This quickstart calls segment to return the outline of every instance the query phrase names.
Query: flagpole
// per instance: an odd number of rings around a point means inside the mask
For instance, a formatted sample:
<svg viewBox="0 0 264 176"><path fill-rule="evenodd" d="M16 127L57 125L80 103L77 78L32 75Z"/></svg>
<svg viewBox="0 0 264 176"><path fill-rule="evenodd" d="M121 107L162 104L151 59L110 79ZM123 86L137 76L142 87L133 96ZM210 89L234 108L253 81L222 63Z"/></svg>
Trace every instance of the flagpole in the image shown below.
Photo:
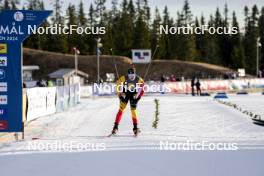
<svg viewBox="0 0 264 176"><path fill-rule="evenodd" d="M99 56L100 58L99 53L99 49L97 46L97 82L99 85L100 81L100 61Z"/></svg>
<svg viewBox="0 0 264 176"><path fill-rule="evenodd" d="M78 52L76 47L74 47L75 55L75 74L77 77L78 71Z"/></svg>
<svg viewBox="0 0 264 176"><path fill-rule="evenodd" d="M101 41L101 38L97 38L96 40L97 44L96 53L97 51L97 82L99 85L100 81L100 56L101 52L100 54L100 48L103 46L101 42L100 44Z"/></svg>

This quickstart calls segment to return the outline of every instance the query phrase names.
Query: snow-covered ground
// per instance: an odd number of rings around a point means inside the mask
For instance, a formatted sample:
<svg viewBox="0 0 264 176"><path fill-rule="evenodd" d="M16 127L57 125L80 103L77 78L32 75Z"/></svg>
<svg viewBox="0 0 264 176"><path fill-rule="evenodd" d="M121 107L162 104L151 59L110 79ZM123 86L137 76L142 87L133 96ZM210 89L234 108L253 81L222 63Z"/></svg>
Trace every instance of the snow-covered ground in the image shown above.
<svg viewBox="0 0 264 176"><path fill-rule="evenodd" d="M229 95L229 97L228 101L232 102L233 103L237 104L242 108L249 111L254 112L254 113L262 116L263 118L264 116L264 95L260 95L259 93L254 93L256 94L244 95Z"/></svg>
<svg viewBox="0 0 264 176"><path fill-rule="evenodd" d="M145 96L139 104L140 127L142 132L138 138L134 138L132 134L132 122L128 106L121 122L118 136L109 138L107 136L111 131L116 113L118 109L118 99L111 97L107 98L83 99L81 104L65 112L40 118L27 125L25 133L26 137L25 141L0 143L0 171L6 175L88 175L92 174L99 175L171 175L177 174L184 175L244 175L263 176L262 165L264 153L264 127L253 124L249 117L234 109L218 103L210 97L193 97L184 95L178 96L164 95L166 96ZM263 96L259 95L236 96L230 96L230 101L248 107L252 107L252 111L263 112ZM152 123L154 119L155 108L154 99L159 99L160 110L158 129L152 129ZM211 147L219 144L237 149L239 151L208 151ZM183 151L174 149L188 149L197 144L212 144L203 148L207 151ZM167 143L172 151L162 150ZM15 165L17 170L9 168ZM165 144L162 149L161 144Z"/></svg>

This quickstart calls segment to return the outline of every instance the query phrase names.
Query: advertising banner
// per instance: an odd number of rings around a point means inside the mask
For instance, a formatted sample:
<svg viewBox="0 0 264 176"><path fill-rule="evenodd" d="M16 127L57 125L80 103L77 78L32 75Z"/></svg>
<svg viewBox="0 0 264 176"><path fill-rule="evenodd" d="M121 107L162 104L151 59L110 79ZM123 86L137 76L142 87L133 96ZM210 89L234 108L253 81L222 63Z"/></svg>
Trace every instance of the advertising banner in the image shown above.
<svg viewBox="0 0 264 176"><path fill-rule="evenodd" d="M151 61L151 50L145 50L139 49L135 50L136 49L132 50L132 59L133 63L150 63Z"/></svg>
<svg viewBox="0 0 264 176"><path fill-rule="evenodd" d="M81 93L79 94L81 94L81 98L88 98L93 96L93 86L83 86L79 89L81 89Z"/></svg>
<svg viewBox="0 0 264 176"><path fill-rule="evenodd" d="M56 112L56 87L50 87L48 88L42 87L38 88L35 88L27 89L28 109L27 112L27 121L30 121L36 119L36 118L52 114Z"/></svg>
<svg viewBox="0 0 264 176"><path fill-rule="evenodd" d="M56 111L56 87L50 87L45 89L46 93L46 114L44 115L49 115L55 113Z"/></svg>
<svg viewBox="0 0 264 176"><path fill-rule="evenodd" d="M0 112L2 112L0 115L0 132L22 132L22 113L23 115L22 106L23 102L22 95L22 76L21 72L22 54L22 43L30 34L29 27L35 26L39 26L51 13L51 11L39 11L17 10L9 10L3 11L0 15Z"/></svg>
<svg viewBox="0 0 264 176"><path fill-rule="evenodd" d="M30 121L42 116L45 114L46 114L46 99L47 101L46 94L46 88L32 88L27 90L28 106L27 117L27 121Z"/></svg>
<svg viewBox="0 0 264 176"><path fill-rule="evenodd" d="M56 111L58 112L62 112L64 109L64 88L62 85L61 87L57 87L57 91L56 102Z"/></svg>

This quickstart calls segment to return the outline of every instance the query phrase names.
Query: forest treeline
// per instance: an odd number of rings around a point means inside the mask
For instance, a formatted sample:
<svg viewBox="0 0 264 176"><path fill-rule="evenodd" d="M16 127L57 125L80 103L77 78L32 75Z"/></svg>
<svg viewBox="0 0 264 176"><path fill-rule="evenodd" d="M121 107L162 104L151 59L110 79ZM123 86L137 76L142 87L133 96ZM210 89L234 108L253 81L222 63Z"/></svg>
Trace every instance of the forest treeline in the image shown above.
<svg viewBox="0 0 264 176"><path fill-rule="evenodd" d="M177 15L176 17L170 14L167 6L162 9L155 8L153 15L148 0L112 0L110 9L106 7L106 0L94 0L88 7L84 7L84 3L80 1L79 5L67 4L66 12L62 9L63 4L63 0L54 0L53 5L53 14L51 18L45 22L42 26L48 26L56 24L60 24L68 26L75 25L86 27L97 27L102 26L106 27L106 34L98 36L98 35L77 34L67 35L63 34L59 35L53 35L49 34L41 35L37 34L33 35L24 42L24 47L64 53L73 53L73 47L78 47L82 55L92 55L96 53L96 38L101 37L103 46L101 50L102 54L111 54L111 48L114 55L131 56L131 49L143 49L150 48L154 51L157 45L160 45L154 59L173 59L203 62L220 65L235 69L240 68L246 68L247 73L256 74L257 42L259 37L262 47L264 44L264 7L257 7L257 5L247 6L244 7L244 20L243 24L239 24L235 11L230 12L228 8L228 4L221 8L217 7L215 11L213 9L209 19L206 20L204 16L193 16L191 9L191 5L188 0L185 0L182 10L175 12L170 8L170 12ZM198 26L207 25L210 27L238 27L239 33L234 35L224 34L216 34L212 35L208 33L201 35L191 34L187 35L181 34L177 35L167 34L159 34L159 25L167 25L170 27L178 27L190 25ZM0 0L0 10L9 9L45 10L44 2L41 0L28 0L26 5L20 4L18 0ZM260 67L264 65L264 47L260 48Z"/></svg>

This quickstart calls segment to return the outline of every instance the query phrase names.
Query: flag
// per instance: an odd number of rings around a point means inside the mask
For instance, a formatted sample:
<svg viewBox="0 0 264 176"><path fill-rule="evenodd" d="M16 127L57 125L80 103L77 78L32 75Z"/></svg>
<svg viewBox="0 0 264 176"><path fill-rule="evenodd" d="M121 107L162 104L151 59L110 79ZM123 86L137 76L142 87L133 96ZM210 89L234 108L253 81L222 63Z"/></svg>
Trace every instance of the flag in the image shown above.
<svg viewBox="0 0 264 176"><path fill-rule="evenodd" d="M77 53L79 56L80 53L79 48L78 50L75 46L73 49L76 55Z"/></svg>

